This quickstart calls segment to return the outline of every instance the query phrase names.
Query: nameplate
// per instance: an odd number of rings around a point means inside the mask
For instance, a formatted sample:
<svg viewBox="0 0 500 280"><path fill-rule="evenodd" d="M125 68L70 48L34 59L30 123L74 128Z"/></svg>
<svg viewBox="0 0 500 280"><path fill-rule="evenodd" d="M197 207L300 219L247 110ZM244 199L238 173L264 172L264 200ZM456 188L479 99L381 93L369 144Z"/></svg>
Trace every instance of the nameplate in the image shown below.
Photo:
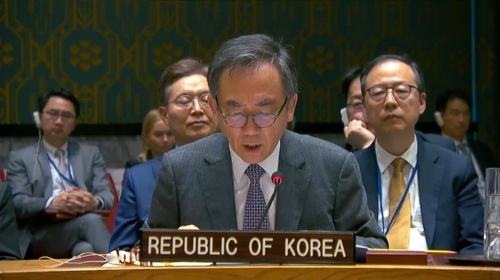
<svg viewBox="0 0 500 280"><path fill-rule="evenodd" d="M263 262L286 263L324 263L355 264L355 232L330 232L322 231L318 232L310 231L291 232L275 231L211 231L189 230L142 229L139 257L140 261L191 261L214 262Z"/></svg>

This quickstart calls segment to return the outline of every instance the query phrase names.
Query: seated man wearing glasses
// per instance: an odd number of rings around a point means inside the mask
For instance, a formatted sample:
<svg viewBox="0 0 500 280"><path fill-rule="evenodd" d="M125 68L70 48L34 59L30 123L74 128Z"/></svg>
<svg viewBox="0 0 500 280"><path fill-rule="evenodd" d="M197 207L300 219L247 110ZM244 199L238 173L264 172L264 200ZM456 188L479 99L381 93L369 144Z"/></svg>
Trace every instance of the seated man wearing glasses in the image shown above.
<svg viewBox="0 0 500 280"><path fill-rule="evenodd" d="M366 195L363 189L359 168L353 155L340 147L322 140L294 133L286 129L288 122L292 121L298 97L297 74L293 61L284 46L266 35L255 34L236 38L225 42L216 53L209 67L208 80L210 91L209 101L212 112L217 116L222 134L215 134L165 154L160 168L152 200L150 215L144 227L156 228L218 230L268 230L291 231L307 230L330 231L356 231L356 243L369 247L386 247L387 243L366 203ZM283 184L278 187L276 201L269 201L275 187L271 181L271 176L276 171L283 173ZM267 202L271 204L269 212L265 212ZM259 228L260 217L265 217Z"/></svg>
<svg viewBox="0 0 500 280"><path fill-rule="evenodd" d="M369 126L369 122L367 121L366 114L363 104L363 97L361 93L361 85L360 76L362 69L361 67L355 67L347 71L341 82L341 92L346 98L346 113L348 122L344 127L344 132L346 143L342 146L347 150L352 152L369 147L375 138L375 132ZM455 143L447 138L433 133L425 134L419 131L415 131L417 138L430 143L438 145L451 150L456 151Z"/></svg>
<svg viewBox="0 0 500 280"><path fill-rule="evenodd" d="M209 90L206 75L209 67L194 59L183 59L165 69L160 79L159 92L163 105L159 109L161 118L169 127L175 139L175 148L179 147L205 137L215 132L216 128L216 120L210 109L208 100ZM163 155L155 158L126 170L121 196L109 247L109 251L116 249L129 250L139 241L141 228L149 213L152 195Z"/></svg>
<svg viewBox="0 0 500 280"><path fill-rule="evenodd" d="M426 95L424 79L417 64L407 56L391 55L381 55L365 65L361 74L361 89L367 119L376 135L375 141L367 148L354 153L359 163L370 210L375 214L381 228L386 235L391 249L412 250L446 250L455 251L461 254L483 254L483 210L477 187L477 177L471 160L455 152L422 140L416 135L415 126L420 116L426 109Z"/></svg>
<svg viewBox="0 0 500 280"><path fill-rule="evenodd" d="M7 181L12 186L13 200L19 230L21 253L24 257L32 257L49 256L55 258L66 258L86 252L106 252L110 235L101 216L90 212L99 209L110 209L113 203L113 196L106 174L105 163L97 148L70 141L69 136L74 129L80 112L80 104L73 94L64 90L53 90L40 98L38 111L35 118L43 134L43 140L39 143L10 153L8 162ZM62 221L54 221L48 217L47 212L57 212L72 218Z"/></svg>

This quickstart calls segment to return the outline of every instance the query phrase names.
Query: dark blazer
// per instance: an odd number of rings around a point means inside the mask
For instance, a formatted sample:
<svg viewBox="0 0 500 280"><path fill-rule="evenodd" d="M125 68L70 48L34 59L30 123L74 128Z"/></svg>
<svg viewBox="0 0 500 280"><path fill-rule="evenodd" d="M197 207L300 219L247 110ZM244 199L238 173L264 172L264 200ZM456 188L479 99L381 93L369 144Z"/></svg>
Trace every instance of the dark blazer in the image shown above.
<svg viewBox="0 0 500 280"><path fill-rule="evenodd" d="M483 142L468 139L469 146L473 153L484 175L485 173L485 169L487 168L496 167L500 167L500 165L497 161L494 156L495 154L487 144Z"/></svg>
<svg viewBox="0 0 500 280"><path fill-rule="evenodd" d="M356 243L369 247L387 247L387 241L380 229L374 216L368 209L362 185L359 168L353 155L334 144L315 138L286 131L281 139L278 170L284 174L284 181L277 191L275 230L284 231L315 230L340 231L357 231ZM152 199L150 214L144 227L177 229L181 225L193 224L204 230L237 230L232 164L228 141L222 134L218 133L179 148L164 155Z"/></svg>
<svg viewBox="0 0 500 280"><path fill-rule="evenodd" d="M471 160L459 154L421 140L417 136L418 146L417 160L419 165L418 170L418 184L422 219L428 248L436 250L452 250L464 254L483 254L483 222L484 212L477 188L477 177ZM354 153L360 166L364 185L367 195L369 208L377 218L379 213L377 179L377 162L375 150L375 142L368 148Z"/></svg>
<svg viewBox="0 0 500 280"><path fill-rule="evenodd" d="M43 216L45 212L45 204L52 195L52 187L53 185L50 165L44 145L40 143L40 149L36 155L37 145L32 145L19 150L13 151L9 154L9 159L7 173L7 181L11 185L13 194L13 202L18 222L18 226L21 236L20 241L21 251L24 255L31 241L32 233L46 222ZM114 200L106 173L106 167L103 159L97 147L85 145L76 142L70 141L68 146L71 158L71 167L79 188L85 190L102 199L104 209L110 209Z"/></svg>
<svg viewBox="0 0 500 280"><path fill-rule="evenodd" d="M0 183L0 260L11 260L22 259L18 240L19 236L16 223L15 216L14 207L12 201L12 192L11 188L8 184L4 183Z"/></svg>
<svg viewBox="0 0 500 280"><path fill-rule="evenodd" d="M437 134L427 133L423 133L419 131L415 131L417 137L422 140L451 150L456 152L457 150L453 140L447 137L443 137L443 136ZM355 152L354 148L349 144L346 141L342 146L347 150L351 152Z"/></svg>
<svg viewBox="0 0 500 280"><path fill-rule="evenodd" d="M444 148L448 149L452 151L457 152L457 149L455 144L453 140L447 137L442 136L437 134L429 133L423 133L419 131L415 131L417 138L426 142L437 145Z"/></svg>
<svg viewBox="0 0 500 280"><path fill-rule="evenodd" d="M152 196L161 162L163 155L127 169L124 176L124 181L114 226L110 241L109 248L110 252L118 247L121 250L129 250L139 241L140 235L140 230L149 214Z"/></svg>

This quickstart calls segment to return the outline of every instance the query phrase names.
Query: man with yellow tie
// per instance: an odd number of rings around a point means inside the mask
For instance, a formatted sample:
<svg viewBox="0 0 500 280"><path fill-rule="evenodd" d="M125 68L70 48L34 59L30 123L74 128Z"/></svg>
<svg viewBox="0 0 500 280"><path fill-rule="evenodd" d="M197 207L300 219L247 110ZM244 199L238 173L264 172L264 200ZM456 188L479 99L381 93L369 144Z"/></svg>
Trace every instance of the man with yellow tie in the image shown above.
<svg viewBox="0 0 500 280"><path fill-rule="evenodd" d="M416 250L449 250L464 254L483 254L483 210L479 194L476 187L477 177L471 160L442 147L422 141L415 136L415 125L426 106L426 96L423 76L417 64L407 56L389 55L381 55L365 65L361 75L361 85L364 105L368 120L376 133L376 139L369 148L355 152L361 170L363 182L367 195L369 208L378 218L379 225L389 241L389 249Z"/></svg>

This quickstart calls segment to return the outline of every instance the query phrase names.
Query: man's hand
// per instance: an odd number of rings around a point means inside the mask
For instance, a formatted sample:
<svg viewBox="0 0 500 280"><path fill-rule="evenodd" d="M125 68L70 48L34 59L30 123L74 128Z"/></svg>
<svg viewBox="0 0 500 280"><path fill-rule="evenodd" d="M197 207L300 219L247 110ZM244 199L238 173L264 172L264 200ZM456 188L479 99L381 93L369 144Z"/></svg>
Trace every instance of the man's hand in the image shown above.
<svg viewBox="0 0 500 280"><path fill-rule="evenodd" d="M177 229L179 230L198 230L200 229L196 226L192 224L184 226L181 226Z"/></svg>
<svg viewBox="0 0 500 280"><path fill-rule="evenodd" d="M63 192L55 197L52 201L50 207L55 209L59 211L60 212L72 215L76 215L84 213L84 208L83 204L73 198L73 196L68 192Z"/></svg>
<svg viewBox="0 0 500 280"><path fill-rule="evenodd" d="M357 120L352 120L348 125L344 127L344 131L345 137L347 142L357 150L361 150L367 148L372 143L376 136L369 130L364 122Z"/></svg>
<svg viewBox="0 0 500 280"><path fill-rule="evenodd" d="M90 192L84 191L78 188L73 188L73 189L69 191L70 199L71 203L72 202L76 205L81 205L82 207L84 212L87 212L92 211L98 209L99 204L99 200L93 196Z"/></svg>

